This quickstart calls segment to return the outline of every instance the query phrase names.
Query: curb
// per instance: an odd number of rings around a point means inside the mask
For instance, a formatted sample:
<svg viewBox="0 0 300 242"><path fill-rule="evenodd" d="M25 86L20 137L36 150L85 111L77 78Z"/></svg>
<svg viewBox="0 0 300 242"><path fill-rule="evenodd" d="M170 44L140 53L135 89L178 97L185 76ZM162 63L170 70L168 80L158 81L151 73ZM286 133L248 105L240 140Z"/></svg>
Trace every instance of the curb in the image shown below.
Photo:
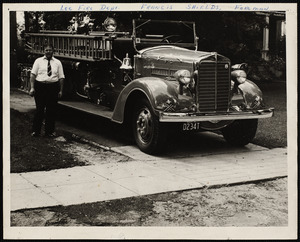
<svg viewBox="0 0 300 242"><path fill-rule="evenodd" d="M113 150L109 147L102 145L90 140L84 138L77 135L73 133L72 132L71 136L74 140L84 142L82 143L86 143L97 147L103 149L107 151L111 151Z"/></svg>
<svg viewBox="0 0 300 242"><path fill-rule="evenodd" d="M95 142L79 136L73 133L69 133L71 134L71 138L78 142L82 142L83 143L88 144L95 147L108 151L116 153L129 158L132 159L132 158L121 152L119 152L115 150L114 150L110 147L99 144Z"/></svg>

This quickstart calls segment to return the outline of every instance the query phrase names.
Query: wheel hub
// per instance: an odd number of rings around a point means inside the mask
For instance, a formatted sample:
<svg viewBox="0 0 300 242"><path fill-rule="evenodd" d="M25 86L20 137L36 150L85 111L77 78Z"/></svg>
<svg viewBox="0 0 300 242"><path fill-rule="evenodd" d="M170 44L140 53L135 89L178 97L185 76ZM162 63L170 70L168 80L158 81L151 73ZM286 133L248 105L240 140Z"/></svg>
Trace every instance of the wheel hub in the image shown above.
<svg viewBox="0 0 300 242"><path fill-rule="evenodd" d="M141 140L145 142L146 141L151 137L152 127L152 119L150 111L147 109L143 109L139 114L137 120L137 132L141 138Z"/></svg>

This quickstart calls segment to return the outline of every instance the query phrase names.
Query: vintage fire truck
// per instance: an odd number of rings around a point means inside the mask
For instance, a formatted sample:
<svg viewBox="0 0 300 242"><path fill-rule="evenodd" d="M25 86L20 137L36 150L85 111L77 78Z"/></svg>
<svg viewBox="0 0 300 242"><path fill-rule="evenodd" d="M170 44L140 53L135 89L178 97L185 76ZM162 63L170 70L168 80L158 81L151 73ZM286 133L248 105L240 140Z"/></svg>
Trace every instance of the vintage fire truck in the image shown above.
<svg viewBox="0 0 300 242"><path fill-rule="evenodd" d="M266 108L263 101L262 93L256 84L247 79L246 64L232 64L229 59L215 52L198 51L195 22L173 21L162 21L147 19L132 20L133 25L129 32L117 32L116 23L113 19L106 19L103 31L95 31L80 34L68 31L48 31L26 34L26 45L29 52L28 59L30 63L43 54L43 47L46 42L54 45L54 56L61 60L66 76L63 99L60 104L96 114L109 119L114 122L127 125L132 131L137 145L144 153L155 154L163 149L169 132L214 131L220 130L227 141L233 145L243 146L249 143L254 137L257 129L258 119L273 117L273 108ZM27 69L23 71L23 76L31 72Z"/></svg>

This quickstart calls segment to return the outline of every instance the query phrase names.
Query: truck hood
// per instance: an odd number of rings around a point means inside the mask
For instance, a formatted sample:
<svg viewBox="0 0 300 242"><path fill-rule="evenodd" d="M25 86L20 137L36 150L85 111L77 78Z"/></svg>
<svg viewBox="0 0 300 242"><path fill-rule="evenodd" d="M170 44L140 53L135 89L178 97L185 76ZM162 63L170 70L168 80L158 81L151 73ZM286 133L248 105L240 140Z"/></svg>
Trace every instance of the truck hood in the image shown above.
<svg viewBox="0 0 300 242"><path fill-rule="evenodd" d="M177 61L189 63L195 63L205 59L216 61L216 59L219 61L230 61L229 59L223 56L218 54L215 52L209 52L195 51L175 46L157 46L155 47L147 48L140 51L140 55L144 58L153 58L159 60L159 59L173 61Z"/></svg>

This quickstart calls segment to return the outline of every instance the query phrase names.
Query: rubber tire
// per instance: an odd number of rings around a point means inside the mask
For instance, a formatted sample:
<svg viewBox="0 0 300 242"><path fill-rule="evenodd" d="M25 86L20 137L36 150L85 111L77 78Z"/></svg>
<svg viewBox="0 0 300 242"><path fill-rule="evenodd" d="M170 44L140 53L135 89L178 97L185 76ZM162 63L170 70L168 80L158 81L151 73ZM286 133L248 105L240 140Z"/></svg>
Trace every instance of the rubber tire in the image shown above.
<svg viewBox="0 0 300 242"><path fill-rule="evenodd" d="M156 154L160 153L163 147L166 140L166 130L163 126L159 121L157 116L155 115L149 102L147 99L143 99L137 103L135 107L134 106L132 121L133 133L135 141L140 150L148 154ZM142 126L139 124L141 117L140 115L145 115L148 121L146 125L149 128L146 128L148 135L144 135L147 137L142 137L141 133L138 131L138 127Z"/></svg>
<svg viewBox="0 0 300 242"><path fill-rule="evenodd" d="M221 129L222 134L226 141L232 145L237 146L244 146L251 142L255 136L257 130L258 120L259 119L251 119L249 120L237 120L225 127L225 128Z"/></svg>

